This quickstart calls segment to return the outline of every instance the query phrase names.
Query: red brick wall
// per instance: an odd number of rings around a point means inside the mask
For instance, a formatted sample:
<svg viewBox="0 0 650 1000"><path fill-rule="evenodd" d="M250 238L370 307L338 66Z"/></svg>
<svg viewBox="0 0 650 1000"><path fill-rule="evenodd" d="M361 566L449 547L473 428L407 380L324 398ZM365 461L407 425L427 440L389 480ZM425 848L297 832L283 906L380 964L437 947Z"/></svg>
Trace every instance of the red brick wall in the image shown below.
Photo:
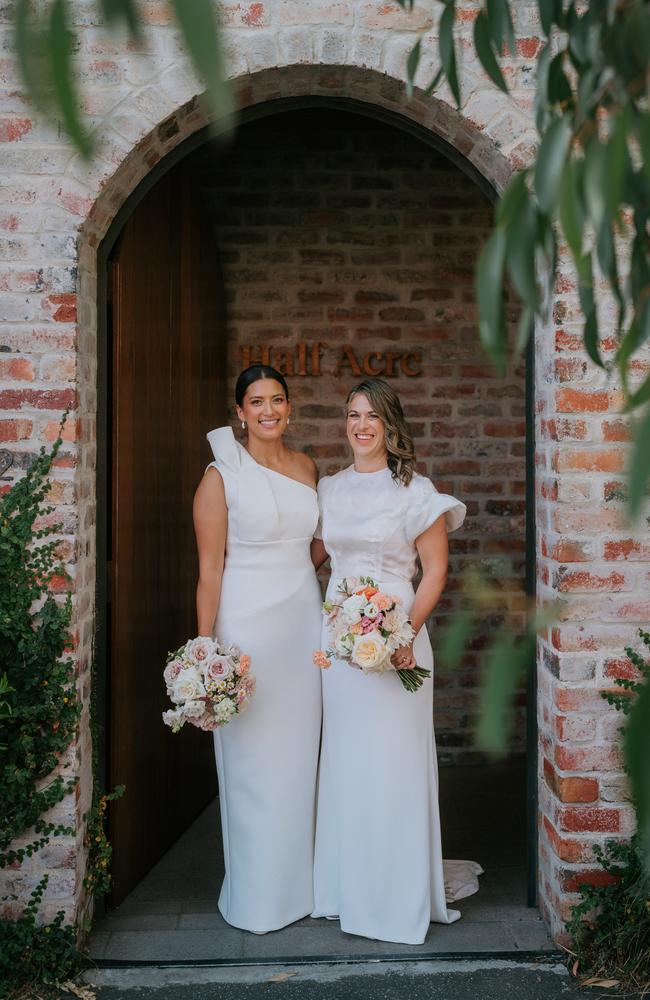
<svg viewBox="0 0 650 1000"><path fill-rule="evenodd" d="M318 109L278 116L246 126L228 154L200 150L196 157L205 167L205 194L213 212L223 265L229 316L229 357L231 397L245 344L253 346L253 360L260 360L262 347L271 346L271 362L281 367L298 343L321 344L321 377L295 375L289 379L293 402L290 444L312 454L325 474L350 463L350 453L344 436L343 401L356 376L348 364L336 371L342 346L350 344L359 363L371 351L421 355L421 376L409 378L395 361L393 382L401 397L414 435L420 471L430 476L441 490L459 496L469 507L465 527L451 538L450 582L434 617L432 639L460 604L460 572L469 563L498 571L515 626L519 623L525 558L524 511L525 474L523 365L504 381L493 374L478 344L473 287L474 260L492 221L491 205L474 183L438 152L400 131L362 117ZM463 663L436 673L436 730L441 762L467 762L478 758L471 746L471 728L486 630L503 622L493 615ZM523 707L513 737L513 751L524 749Z"/></svg>

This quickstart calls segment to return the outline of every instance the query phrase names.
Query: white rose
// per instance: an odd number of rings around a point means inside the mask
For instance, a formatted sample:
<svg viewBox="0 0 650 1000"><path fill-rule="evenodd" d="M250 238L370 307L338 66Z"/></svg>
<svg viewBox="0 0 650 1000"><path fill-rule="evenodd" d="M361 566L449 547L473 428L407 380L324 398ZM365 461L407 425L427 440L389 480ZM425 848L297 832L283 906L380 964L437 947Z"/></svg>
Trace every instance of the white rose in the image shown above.
<svg viewBox="0 0 650 1000"><path fill-rule="evenodd" d="M178 731L182 726L184 720L180 709L176 709L174 710L169 710L162 713L162 717L164 724L171 727L174 731Z"/></svg>
<svg viewBox="0 0 650 1000"><path fill-rule="evenodd" d="M222 723L228 722L236 712L236 707L230 698L225 698L215 707L215 716L218 721Z"/></svg>
<svg viewBox="0 0 650 1000"><path fill-rule="evenodd" d="M378 616L379 612L379 608L371 601L366 604L363 610L363 615L367 618L373 620Z"/></svg>
<svg viewBox="0 0 650 1000"><path fill-rule="evenodd" d="M190 719L200 718L205 712L205 703L202 701L197 700L188 702L183 706L182 713L185 718Z"/></svg>
<svg viewBox="0 0 650 1000"><path fill-rule="evenodd" d="M371 672L381 670L383 662L388 658L388 650L385 641L379 636L375 634L360 635L355 638L352 656L352 661L362 668L362 670Z"/></svg>
<svg viewBox="0 0 650 1000"><path fill-rule="evenodd" d="M183 670L176 679L171 686L171 698L177 704L195 700L204 696L206 693L200 677L196 669L192 667Z"/></svg>
<svg viewBox="0 0 650 1000"><path fill-rule="evenodd" d="M364 607L367 602L364 595L353 595L345 600L342 604L342 608L347 618L352 622L358 621L360 618Z"/></svg>

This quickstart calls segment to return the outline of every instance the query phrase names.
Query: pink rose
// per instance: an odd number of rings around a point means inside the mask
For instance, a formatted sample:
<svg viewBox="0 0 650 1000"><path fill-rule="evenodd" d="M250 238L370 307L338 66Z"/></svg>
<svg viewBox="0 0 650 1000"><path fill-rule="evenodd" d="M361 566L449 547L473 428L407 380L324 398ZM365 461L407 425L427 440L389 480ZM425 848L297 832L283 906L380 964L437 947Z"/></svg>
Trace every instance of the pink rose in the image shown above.
<svg viewBox="0 0 650 1000"><path fill-rule="evenodd" d="M202 730L207 732L216 730L219 727L219 723L212 712L206 712L204 715L197 719L192 721L195 726Z"/></svg>
<svg viewBox="0 0 650 1000"><path fill-rule="evenodd" d="M235 671L239 676L243 676L247 674L250 668L251 661L250 656L246 655L242 655L239 661L235 667Z"/></svg>
<svg viewBox="0 0 650 1000"><path fill-rule="evenodd" d="M392 607L395 599L390 596L379 592L373 597L373 602L380 611L385 611Z"/></svg>
<svg viewBox="0 0 650 1000"><path fill-rule="evenodd" d="M170 685L179 675L183 667L182 663L177 658L169 662L165 668L164 673L164 679L167 685Z"/></svg>
<svg viewBox="0 0 650 1000"><path fill-rule="evenodd" d="M212 655L205 665L205 669L206 677L217 682L225 680L232 672L232 665L230 661L227 657L216 655Z"/></svg>
<svg viewBox="0 0 650 1000"><path fill-rule="evenodd" d="M185 649L186 655L190 657L195 663L201 664L209 658L215 651L214 642L208 637L199 637L188 642Z"/></svg>

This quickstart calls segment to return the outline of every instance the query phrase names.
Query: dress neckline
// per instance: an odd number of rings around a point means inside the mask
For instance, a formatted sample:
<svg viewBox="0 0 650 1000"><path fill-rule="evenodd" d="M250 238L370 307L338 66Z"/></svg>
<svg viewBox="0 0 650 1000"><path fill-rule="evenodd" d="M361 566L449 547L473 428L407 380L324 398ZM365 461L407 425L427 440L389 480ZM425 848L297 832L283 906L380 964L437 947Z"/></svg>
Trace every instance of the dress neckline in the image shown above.
<svg viewBox="0 0 650 1000"><path fill-rule="evenodd" d="M263 465L255 460L245 447L235 440L238 447L247 459L260 469L273 474L309 490L314 494L318 493L315 488L295 478Z"/></svg>
<svg viewBox="0 0 650 1000"><path fill-rule="evenodd" d="M371 477L391 471L388 466L369 472L361 472L355 469L354 464L353 464L348 467L348 471L359 477Z"/></svg>

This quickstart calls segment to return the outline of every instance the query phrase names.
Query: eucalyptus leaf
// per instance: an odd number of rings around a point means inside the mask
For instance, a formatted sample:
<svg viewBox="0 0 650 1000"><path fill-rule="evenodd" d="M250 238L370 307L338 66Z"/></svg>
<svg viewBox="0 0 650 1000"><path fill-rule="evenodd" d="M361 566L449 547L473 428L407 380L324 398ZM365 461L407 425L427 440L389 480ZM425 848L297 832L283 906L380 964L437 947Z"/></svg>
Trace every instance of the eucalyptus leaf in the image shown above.
<svg viewBox="0 0 650 1000"><path fill-rule="evenodd" d="M407 65L407 93L410 98L413 93L415 76L420 62L421 54L421 39L418 39L408 56Z"/></svg>
<svg viewBox="0 0 650 1000"><path fill-rule="evenodd" d="M646 489L650 474L650 406L648 406L642 419L634 429L634 440L631 461L631 467L629 483L629 499L630 513L633 519L639 514L643 503L646 497ZM646 395L650 399L650 390ZM645 386L650 384L649 378Z"/></svg>
<svg viewBox="0 0 650 1000"><path fill-rule="evenodd" d="M536 635L528 635L519 641L509 636L502 637L493 644L487 659L484 675L476 734L476 744L479 748L498 756L502 756L506 753L508 736L512 727L513 717L511 707L514 694L522 679L526 670L535 662Z"/></svg>
<svg viewBox="0 0 650 1000"><path fill-rule="evenodd" d="M483 345L499 373L505 375L506 368L507 338L503 314L503 278L506 243L506 237L502 228L497 226L485 244L479 256L476 271L476 291L479 314L479 333Z"/></svg>
<svg viewBox="0 0 650 1000"><path fill-rule="evenodd" d="M470 609L462 609L452 617L450 625L446 627L442 636L436 661L446 667L457 667L467 647L469 639L473 633L474 611Z"/></svg>
<svg viewBox="0 0 650 1000"><path fill-rule="evenodd" d="M121 22L125 23L132 38L136 41L141 41L141 33L140 24L134 1L135 0L100 0L101 9L108 25L112 26L117 25Z"/></svg>
<svg viewBox="0 0 650 1000"><path fill-rule="evenodd" d="M457 105L460 105L460 93L457 70L457 65L453 32L455 17L455 2L448 2L441 16L439 30L439 49L442 67L451 91Z"/></svg>
<svg viewBox="0 0 650 1000"><path fill-rule="evenodd" d="M631 780L633 797L646 858L646 870L650 870L650 737L650 683L646 682L642 687L635 701L634 710L630 713L625 732L624 748L626 765ZM650 467L650 424L649 422L646 453ZM647 419L650 421L650 412Z"/></svg>
<svg viewBox="0 0 650 1000"><path fill-rule="evenodd" d="M511 280L518 295L531 310L537 311L540 301L535 270L535 255L538 226L537 212L528 191L524 188L524 196L518 211L514 213L506 229L506 263Z"/></svg>
<svg viewBox="0 0 650 1000"><path fill-rule="evenodd" d="M555 209L559 195L559 187L565 162L571 139L571 128L569 120L563 116L554 120L548 128L543 136L536 162L534 174L535 189L541 209L548 214L552 214Z"/></svg>
<svg viewBox="0 0 650 1000"><path fill-rule="evenodd" d="M53 0L50 19L50 50L52 70L52 79L59 106L63 115L66 128L82 156L86 159L90 158L92 151L92 143L81 125L78 100L74 90L71 63L71 34L68 29L66 5L65 0Z"/></svg>
<svg viewBox="0 0 650 1000"><path fill-rule="evenodd" d="M563 233L575 260L579 259L582 255L582 250L584 223L584 214L579 183L580 166L574 161L568 160L563 170L560 189L559 216Z"/></svg>
<svg viewBox="0 0 650 1000"><path fill-rule="evenodd" d="M593 139L585 146L584 175L584 190L586 207L594 229L598 233L607 214L606 190L607 186L607 156L605 148L597 139Z"/></svg>
<svg viewBox="0 0 650 1000"><path fill-rule="evenodd" d="M527 196L526 172L522 171L513 175L501 196L497 205L496 214L496 223L507 227L521 208Z"/></svg>
<svg viewBox="0 0 650 1000"><path fill-rule="evenodd" d="M474 22L474 42L478 57L484 69L492 81L504 92L508 94L508 88L492 48L487 16L484 11L480 11Z"/></svg>
<svg viewBox="0 0 650 1000"><path fill-rule="evenodd" d="M174 11L185 40L196 71L205 84L213 113L221 118L226 126L230 125L234 106L231 88L226 76L225 61L222 49L220 33L212 0L194 0L190 3L185 0L171 0Z"/></svg>

